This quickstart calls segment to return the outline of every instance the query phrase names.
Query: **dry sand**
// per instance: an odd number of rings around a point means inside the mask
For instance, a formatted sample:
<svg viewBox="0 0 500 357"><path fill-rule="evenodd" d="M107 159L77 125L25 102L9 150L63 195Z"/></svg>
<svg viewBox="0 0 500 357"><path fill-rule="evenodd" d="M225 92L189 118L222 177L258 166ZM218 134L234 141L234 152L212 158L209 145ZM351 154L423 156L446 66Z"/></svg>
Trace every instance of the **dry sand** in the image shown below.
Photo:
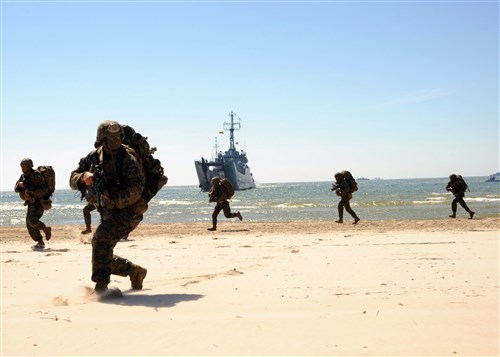
<svg viewBox="0 0 500 357"><path fill-rule="evenodd" d="M450 220L361 222L356 226L331 222L296 222L262 223L221 220L218 232L206 232L207 224L197 223L141 225L128 239L117 244L115 252L149 269L142 291L131 291L129 279L113 276L111 285L121 288L124 298L101 302L96 300L90 278L91 247L88 243L90 236L80 235L80 226L53 226L53 237L43 252L30 250L33 243L24 228L0 227L2 276L1 329L1 354L42 356L95 355L375 355L499 356L499 238L500 218L470 219Z"/></svg>

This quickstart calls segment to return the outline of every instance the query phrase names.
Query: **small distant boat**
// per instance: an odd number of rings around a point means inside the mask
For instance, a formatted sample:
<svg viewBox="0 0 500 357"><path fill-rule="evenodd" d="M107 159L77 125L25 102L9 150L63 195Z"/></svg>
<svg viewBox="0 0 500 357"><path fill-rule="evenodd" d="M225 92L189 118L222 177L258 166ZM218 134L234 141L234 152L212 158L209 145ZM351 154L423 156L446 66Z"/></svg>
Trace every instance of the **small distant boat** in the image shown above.
<svg viewBox="0 0 500 357"><path fill-rule="evenodd" d="M369 178L364 177L360 177L356 179L359 181L363 181L370 180Z"/></svg>
<svg viewBox="0 0 500 357"><path fill-rule="evenodd" d="M488 179L484 182L500 182L500 172L498 172L495 174L490 175Z"/></svg>

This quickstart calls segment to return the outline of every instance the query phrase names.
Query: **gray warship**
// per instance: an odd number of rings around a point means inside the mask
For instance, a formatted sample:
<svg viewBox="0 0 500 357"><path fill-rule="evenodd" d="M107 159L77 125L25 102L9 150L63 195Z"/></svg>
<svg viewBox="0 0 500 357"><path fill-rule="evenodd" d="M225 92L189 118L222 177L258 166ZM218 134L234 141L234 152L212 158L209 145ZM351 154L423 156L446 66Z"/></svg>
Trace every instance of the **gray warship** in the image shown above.
<svg viewBox="0 0 500 357"><path fill-rule="evenodd" d="M210 182L213 177L226 178L231 182L235 190L243 190L255 188L256 186L253 176L248 165L248 159L244 151L238 151L235 146L234 135L234 130L240 130L241 126L240 121L236 122L234 120L235 113L231 111L230 115L230 123L224 123L224 130L229 130L230 136L230 145L228 150L223 153L218 151L217 140L215 146L216 157L211 160L207 160L203 157L199 160L195 160L195 167L199 182L199 186L202 191L208 192L211 186Z"/></svg>

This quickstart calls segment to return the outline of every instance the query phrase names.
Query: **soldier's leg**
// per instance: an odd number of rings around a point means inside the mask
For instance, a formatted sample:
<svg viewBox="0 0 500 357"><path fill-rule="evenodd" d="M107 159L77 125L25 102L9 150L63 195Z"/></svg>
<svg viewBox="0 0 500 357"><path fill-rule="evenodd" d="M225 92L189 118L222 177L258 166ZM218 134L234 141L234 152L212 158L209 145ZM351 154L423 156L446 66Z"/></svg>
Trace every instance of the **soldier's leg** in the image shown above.
<svg viewBox="0 0 500 357"><path fill-rule="evenodd" d="M220 212L223 208L223 207L222 203L217 203L212 214L212 228L209 229L212 230L216 230L217 224L217 218Z"/></svg>
<svg viewBox="0 0 500 357"><path fill-rule="evenodd" d="M451 215L448 217L455 218L456 218L457 204L457 203L460 199L459 195L458 197L457 195L452 202L451 207L452 211L452 215Z"/></svg>
<svg viewBox="0 0 500 357"><path fill-rule="evenodd" d="M40 204L29 203L26 218L26 225L29 234L32 239L37 242L43 242L43 238L40 232L42 230L46 227L44 223L39 220L43 215L44 211Z"/></svg>
<svg viewBox="0 0 500 357"><path fill-rule="evenodd" d="M352 209L350 205L350 203L348 199L345 205L345 208L348 213L354 218L354 224L355 224L360 220L356 214Z"/></svg>
<svg viewBox="0 0 500 357"><path fill-rule="evenodd" d="M128 210L118 210L110 216L105 216L102 223L98 227L92 239L92 280L97 283L102 283L109 284L111 274L131 277L132 285L133 289L142 288L142 282L146 276L147 270L113 253L115 245L122 237L127 236L137 227L141 220L141 217Z"/></svg>
<svg viewBox="0 0 500 357"><path fill-rule="evenodd" d="M91 233L91 212L96 209L95 205L90 203L89 203L84 207L83 212L84 220L86 228L80 233L85 234Z"/></svg>
<svg viewBox="0 0 500 357"><path fill-rule="evenodd" d="M147 274L147 269L133 263L127 259L121 257L113 253L113 258L111 266L111 274L125 277L129 276L131 281L131 285L132 289L142 289L143 285L143 281ZM123 231L118 235L114 238L118 240L117 241L128 238L129 234L138 226L142 219L142 216L138 216L133 213L128 220L127 229Z"/></svg>
<svg viewBox="0 0 500 357"><path fill-rule="evenodd" d="M469 213L470 217L470 219L472 219L475 213L476 212L471 211L468 207L463 198L462 196L461 198L458 202L466 211L467 212Z"/></svg>
<svg viewBox="0 0 500 357"><path fill-rule="evenodd" d="M230 207L229 203L230 202L226 201L222 203L222 207L225 217L229 219L230 218L238 217L238 214L236 213L232 213Z"/></svg>
<svg viewBox="0 0 500 357"><path fill-rule="evenodd" d="M346 200L343 198L340 199L338 206L338 211L339 219L335 222L339 223L343 223L343 217L344 207Z"/></svg>
<svg viewBox="0 0 500 357"><path fill-rule="evenodd" d="M96 208L94 204L88 203L83 209L83 211L84 221L87 226L91 225L91 212L95 210Z"/></svg>

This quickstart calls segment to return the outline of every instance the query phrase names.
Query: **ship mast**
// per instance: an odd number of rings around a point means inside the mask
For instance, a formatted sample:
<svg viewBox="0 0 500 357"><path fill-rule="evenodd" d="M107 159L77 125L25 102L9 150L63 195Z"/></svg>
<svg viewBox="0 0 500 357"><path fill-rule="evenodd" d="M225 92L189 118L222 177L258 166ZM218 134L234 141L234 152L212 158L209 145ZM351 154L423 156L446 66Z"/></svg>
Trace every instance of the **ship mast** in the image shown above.
<svg viewBox="0 0 500 357"><path fill-rule="evenodd" d="M218 157L218 141L216 136L215 139L215 146L214 144L215 156L212 158L214 159Z"/></svg>
<svg viewBox="0 0 500 357"><path fill-rule="evenodd" d="M236 151L234 143L234 130L240 130L241 126L240 121L237 123L234 122L234 118L235 114L232 110L229 115L231 119L231 123L224 123L224 130L229 130L230 132L230 150Z"/></svg>

